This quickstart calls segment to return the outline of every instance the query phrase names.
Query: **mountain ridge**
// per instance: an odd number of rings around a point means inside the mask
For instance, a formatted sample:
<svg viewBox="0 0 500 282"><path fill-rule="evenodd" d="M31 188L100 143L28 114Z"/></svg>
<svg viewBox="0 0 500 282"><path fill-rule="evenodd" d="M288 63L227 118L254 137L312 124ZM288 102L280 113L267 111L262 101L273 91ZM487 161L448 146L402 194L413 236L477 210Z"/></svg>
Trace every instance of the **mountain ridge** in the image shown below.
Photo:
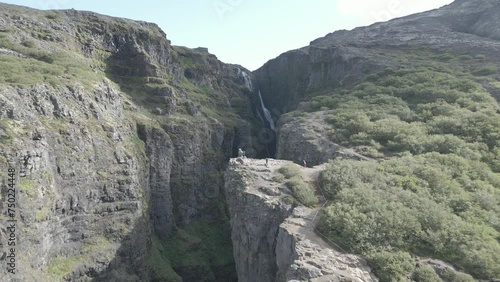
<svg viewBox="0 0 500 282"><path fill-rule="evenodd" d="M347 31L337 31L312 41L309 46L285 52L252 73L240 65L223 63L202 47L193 49L173 45L156 24L72 10L44 11L0 3L0 167L5 168L12 158L23 175L19 175L20 239L19 260L26 268L13 280L80 281L253 281L252 271L270 280L291 277L322 278L332 267L307 251L275 250L278 243L314 248L293 231L289 213L302 211L304 203L315 205L319 191L310 190L309 184L322 185L329 202L323 210L318 228L328 239L369 260L370 268L352 267L352 274L362 270L364 278L386 280L447 281L496 278L497 274L494 237L498 232L498 174L500 170L499 109L496 99L500 99L498 11L500 4L493 0L457 1L442 8ZM270 175L264 160L234 159L242 148L249 158L277 158L307 166L330 162L308 183L284 169ZM417 261L415 254L446 260L452 267ZM264 220L253 205L265 208L272 231L257 225ZM243 181L245 167L253 164L255 187ZM0 220L5 220L5 192L0 196ZM449 236L461 244L451 247L441 236ZM259 190L259 198L242 191L247 188ZM272 205L277 188L283 197ZM376 228L379 224L389 230L392 237ZM400 214L407 215L411 225L406 225ZM267 109L274 122L263 118ZM273 207L287 207L286 215ZM262 258L261 262L249 256L250 252ZM340 274L331 273L339 280L346 278ZM392 213L395 206L405 213ZM441 228L440 222L456 228ZM0 231L1 242L7 234Z"/></svg>

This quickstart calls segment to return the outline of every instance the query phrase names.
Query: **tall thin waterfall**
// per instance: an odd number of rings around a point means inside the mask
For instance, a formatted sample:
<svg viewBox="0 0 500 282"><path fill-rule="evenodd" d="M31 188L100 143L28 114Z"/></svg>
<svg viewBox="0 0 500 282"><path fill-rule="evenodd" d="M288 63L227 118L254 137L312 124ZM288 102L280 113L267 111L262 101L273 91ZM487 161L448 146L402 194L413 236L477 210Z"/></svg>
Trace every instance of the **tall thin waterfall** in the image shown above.
<svg viewBox="0 0 500 282"><path fill-rule="evenodd" d="M245 85L252 93L253 91L253 85L251 79L247 73L238 69L238 75L242 77L244 79Z"/></svg>
<svg viewBox="0 0 500 282"><path fill-rule="evenodd" d="M260 90L259 89L258 93L261 105L261 108L265 118L269 124L271 130L276 131L274 121L272 118L271 112L265 107L261 94ZM238 69L238 76L239 76L244 79L245 85L251 92L253 92L253 85L250 76L245 72L240 69Z"/></svg>
<svg viewBox="0 0 500 282"><path fill-rule="evenodd" d="M259 89L258 93L261 104L262 110L267 121L269 122L270 128L274 131L276 130L275 127L274 121L270 112L265 106L262 98L260 90Z"/></svg>

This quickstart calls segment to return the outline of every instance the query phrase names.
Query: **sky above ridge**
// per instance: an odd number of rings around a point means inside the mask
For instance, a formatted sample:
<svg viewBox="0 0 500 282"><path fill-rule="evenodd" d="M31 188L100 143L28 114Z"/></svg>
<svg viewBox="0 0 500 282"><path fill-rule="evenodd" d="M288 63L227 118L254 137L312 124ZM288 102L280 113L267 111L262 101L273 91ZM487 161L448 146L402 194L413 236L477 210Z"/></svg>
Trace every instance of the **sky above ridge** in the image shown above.
<svg viewBox="0 0 500 282"><path fill-rule="evenodd" d="M190 47L206 47L223 62L238 64L251 70L255 70L269 60L286 51L308 45L310 41L339 29L348 29L436 8L449 4L454 0L316 0L309 1L297 0L174 0L155 1L151 0L133 1L97 0L0 0L1 2L32 7L38 9L69 9L86 10L108 15L157 23L166 33L172 44Z"/></svg>

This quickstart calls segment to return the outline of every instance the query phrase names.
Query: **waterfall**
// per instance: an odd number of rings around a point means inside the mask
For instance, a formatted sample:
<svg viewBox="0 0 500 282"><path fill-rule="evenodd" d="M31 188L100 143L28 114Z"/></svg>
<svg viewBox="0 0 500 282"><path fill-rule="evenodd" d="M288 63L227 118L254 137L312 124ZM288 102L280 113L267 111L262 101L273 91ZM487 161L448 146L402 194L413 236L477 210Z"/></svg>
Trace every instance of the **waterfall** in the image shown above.
<svg viewBox="0 0 500 282"><path fill-rule="evenodd" d="M253 85L251 79L247 73L238 68L238 76L242 77L244 81L246 87L252 92L253 92Z"/></svg>
<svg viewBox="0 0 500 282"><path fill-rule="evenodd" d="M260 90L259 89L258 93L261 105L262 113L263 113L265 118L269 124L271 130L276 131L274 121L272 118L271 112L265 107L261 94ZM244 81L246 87L252 92L253 92L253 86L252 81L249 75L245 72L238 68L238 76L242 78ZM258 113L258 117L264 122L259 112Z"/></svg>
<svg viewBox="0 0 500 282"><path fill-rule="evenodd" d="M258 94L260 99L261 105L262 110L266 119L269 123L270 127L274 132L275 130L275 126L274 121L270 112L265 106L262 98L260 90L259 89Z"/></svg>

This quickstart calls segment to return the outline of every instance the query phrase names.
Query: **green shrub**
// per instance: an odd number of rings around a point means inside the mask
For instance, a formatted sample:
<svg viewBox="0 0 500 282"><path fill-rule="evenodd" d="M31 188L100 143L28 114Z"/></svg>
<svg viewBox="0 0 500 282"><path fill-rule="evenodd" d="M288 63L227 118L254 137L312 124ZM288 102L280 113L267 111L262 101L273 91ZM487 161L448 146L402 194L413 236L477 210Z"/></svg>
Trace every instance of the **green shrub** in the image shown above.
<svg viewBox="0 0 500 282"><path fill-rule="evenodd" d="M272 180L277 183L281 183L285 182L285 178L284 175L280 174L273 176Z"/></svg>
<svg viewBox="0 0 500 282"><path fill-rule="evenodd" d="M60 18L60 15L58 13L54 12L50 12L44 16L48 19L54 20Z"/></svg>
<svg viewBox="0 0 500 282"><path fill-rule="evenodd" d="M443 281L431 266L426 265L422 265L424 266L417 267L415 271L413 272L412 279L417 282L441 282Z"/></svg>
<svg viewBox="0 0 500 282"><path fill-rule="evenodd" d="M428 68L424 69L393 71L376 77L373 81L360 83L351 89L345 89L328 96L318 96L313 98L313 105L316 101L319 107L323 102L336 111L327 120L332 128L333 134L329 134L332 141L348 146L360 146L371 156L379 157L383 154L409 152L413 154L423 154L428 152L455 153L467 158L489 160L489 165L496 166L495 161L490 158L488 151L500 146L500 113L498 104L483 87L466 76L446 72L442 69L436 70Z"/></svg>
<svg viewBox="0 0 500 282"><path fill-rule="evenodd" d="M486 60L486 56L481 54L479 54L475 56L475 59L482 61Z"/></svg>
<svg viewBox="0 0 500 282"><path fill-rule="evenodd" d="M153 236L151 249L151 253L146 262L151 274L153 280L158 281L166 281L179 282L183 279L173 270L170 262L164 249L164 247L159 240Z"/></svg>
<svg viewBox="0 0 500 282"><path fill-rule="evenodd" d="M491 75L497 73L498 69L497 67L493 66L487 66L489 67L484 67L480 69L473 71L472 74L476 76L484 76Z"/></svg>
<svg viewBox="0 0 500 282"><path fill-rule="evenodd" d="M460 54L459 59L466 61L468 61L473 59L473 57L469 55L461 55Z"/></svg>
<svg viewBox="0 0 500 282"><path fill-rule="evenodd" d="M367 258L371 266L372 266L380 281L394 282L398 282L411 273L415 267L415 263L408 253L404 252L392 252L384 251L370 254Z"/></svg>
<svg viewBox="0 0 500 282"><path fill-rule="evenodd" d="M287 187L291 190L292 194L299 202L308 207L312 207L318 204L318 199L312 187L311 187L306 183L299 177L293 177L286 182Z"/></svg>
<svg viewBox="0 0 500 282"><path fill-rule="evenodd" d="M325 170L320 173L319 180L320 184L327 199L333 200L341 190L364 186L370 180L385 182L387 181L379 176L383 176L377 172L377 167L374 162L360 162L353 160L347 160L337 159L329 162Z"/></svg>
<svg viewBox="0 0 500 282"><path fill-rule="evenodd" d="M498 276L500 266L494 263L500 259L500 244L495 240L500 234L500 225L491 219L500 211L498 187L500 187L500 177L489 169L487 165L478 160L471 160L452 154L427 153L419 156L407 156L384 161L379 163L370 161L337 160L330 162L320 177L326 196L334 202L324 210L318 229L332 240L347 249L360 254L366 254L376 250L391 250L412 251L445 260L479 278L485 279Z"/></svg>
<svg viewBox="0 0 500 282"><path fill-rule="evenodd" d="M232 281L235 277L228 277L235 274L234 265L233 253L229 229L229 222L227 218L222 217L217 220L196 220L183 229L179 229L168 239L160 244L160 253L165 261L169 261L173 270L170 271L166 265L164 269L160 268L156 271L162 271L167 270L169 275L173 277L177 276L173 271L178 270L194 269L206 277L208 281L219 281L223 278L217 276L221 273L217 271L223 268L227 270L225 279ZM176 280L164 279L160 281L178 281ZM222 208L214 204L216 209Z"/></svg>
<svg viewBox="0 0 500 282"><path fill-rule="evenodd" d="M468 274L460 272L455 271L449 268L446 268L441 274L441 278L446 282L472 282L476 281L473 277Z"/></svg>
<svg viewBox="0 0 500 282"><path fill-rule="evenodd" d="M452 60L456 57L452 54L446 53L442 54L441 54L433 56L432 59L434 59L443 62L447 62Z"/></svg>
<svg viewBox="0 0 500 282"><path fill-rule="evenodd" d="M34 41L32 40L26 40L24 41L20 44L28 48L34 48L36 45Z"/></svg>
<svg viewBox="0 0 500 282"><path fill-rule="evenodd" d="M302 174L301 170L299 166L294 164L288 164L283 166L277 171L280 173L287 179L289 179L296 176L301 176Z"/></svg>

